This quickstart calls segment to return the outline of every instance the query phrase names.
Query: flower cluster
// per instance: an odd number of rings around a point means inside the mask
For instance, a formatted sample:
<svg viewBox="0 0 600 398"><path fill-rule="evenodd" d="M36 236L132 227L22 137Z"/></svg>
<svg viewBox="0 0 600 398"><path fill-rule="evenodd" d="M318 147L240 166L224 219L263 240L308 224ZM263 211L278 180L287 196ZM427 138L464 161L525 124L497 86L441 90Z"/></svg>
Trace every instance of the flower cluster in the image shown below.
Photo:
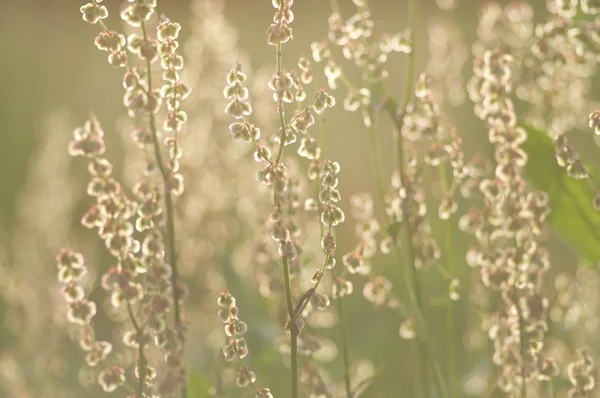
<svg viewBox="0 0 600 398"><path fill-rule="evenodd" d="M495 349L493 361L503 369L498 384L506 392L523 390L530 379L545 380L551 376L546 373L548 360L543 358L541 351L544 345L548 300L542 296L540 291L543 273L549 268L548 252L542 247L540 242L545 230L544 223L550 211L548 204L548 195L543 192L529 190L523 176L523 170L528 158L520 146L526 140L526 132L516 126L516 117L513 104L509 96L511 91L512 57L499 51L487 51L482 59L476 59L475 72L471 87L479 87L478 92L470 91L471 98L476 102L476 114L487 122L489 127L489 139L495 146L495 159L497 163L494 177L482 180L480 186L485 202L485 209L479 216L476 234L480 245L476 262L481 268L482 281L486 287L501 293L502 303L489 330L489 337L493 340Z"/></svg>
<svg viewBox="0 0 600 398"><path fill-rule="evenodd" d="M570 398L586 398L591 397L591 392L595 385L595 379L593 375L594 371L594 361L588 354L586 351L579 351L577 360L569 364L567 371L568 377L573 387L568 392Z"/></svg>
<svg viewBox="0 0 600 398"><path fill-rule="evenodd" d="M227 290L223 290L220 294L217 301L219 307L218 314L219 319L224 323L224 328L227 339L227 344L223 347L222 351L226 361L232 361L237 358L241 364L236 381L237 385L242 388L249 386L254 390L256 398L273 398L273 396L268 388L257 388L254 383L256 382L256 377L255 373L247 368L244 363L244 359L249 353L247 344L243 336L247 330L247 324L238 318L239 309L236 305L236 299Z"/></svg>
<svg viewBox="0 0 600 398"><path fill-rule="evenodd" d="M121 13L121 18L132 27L141 27L142 36L132 32L127 38L108 29L101 21L102 30L96 38L97 48L110 52L109 60L112 65L125 67L123 82L125 92L123 101L130 117L137 122L144 119L148 122L133 130L132 137L139 147L145 149L146 166L144 175L136 182L132 190L135 199L128 198L125 190L111 175L113 167L103 156L105 149L102 128L93 116L83 127L76 130L68 151L74 156L84 156L90 158L89 170L93 178L88 186L88 194L96 198L96 202L82 218L82 224L89 228L95 227L117 262L102 275L101 284L110 296L109 313L127 314L133 328L122 332L124 345L137 350L134 377L137 381L137 397L148 392L172 394L185 383L186 373L182 358L184 337L182 303L186 293L177 276L173 201L172 196L183 193L183 178L178 171L182 153L177 134L187 119L185 112L180 108L180 102L189 96L191 90L178 78L184 60L177 52L180 26L163 16L157 28L157 39L150 37L145 24L155 12L157 0L131 0ZM165 375L158 386L151 384L157 372L149 363L146 352L153 339L164 355L166 367ZM165 141L169 158L168 162L164 162L156 118L164 101L168 105L164 130L174 134ZM160 59L164 71L163 76L166 83L160 90L152 87L152 65ZM95 22L90 16L96 8L104 10L96 13L106 18L107 12L95 1L81 8L87 22ZM127 50L145 62L145 69L127 65ZM168 327L167 314L173 307L175 315L175 328ZM110 374L105 375L107 380L120 379L119 373L114 369ZM162 178L163 191L153 178L157 170Z"/></svg>
<svg viewBox="0 0 600 398"><path fill-rule="evenodd" d="M63 249L56 257L59 281L63 283L62 294L68 305L67 320L79 327L79 345L86 353L86 365L92 369L102 364L106 368L98 373L97 382L105 392L112 392L125 383L125 372L123 368L118 366L107 366L105 363L109 355L113 350L112 344L106 341L96 340L92 320L96 314L96 304L85 297L84 289L80 284L81 278L88 272L82 255L69 249Z"/></svg>
<svg viewBox="0 0 600 398"><path fill-rule="evenodd" d="M290 10L294 0L272 0L273 7L277 10L274 15L273 22L269 27L267 31L267 41L269 45L277 46L287 42L293 38L292 30L289 26L294 19L294 13Z"/></svg>

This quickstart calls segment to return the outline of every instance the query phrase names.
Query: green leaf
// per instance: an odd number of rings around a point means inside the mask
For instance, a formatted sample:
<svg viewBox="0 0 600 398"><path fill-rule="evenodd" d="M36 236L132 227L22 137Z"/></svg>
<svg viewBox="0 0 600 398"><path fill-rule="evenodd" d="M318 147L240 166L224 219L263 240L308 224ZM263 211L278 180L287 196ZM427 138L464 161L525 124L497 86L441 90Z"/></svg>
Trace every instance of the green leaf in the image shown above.
<svg viewBox="0 0 600 398"><path fill-rule="evenodd" d="M210 398L209 390L212 385L209 379L197 373L192 372L189 376L188 393L189 398Z"/></svg>
<svg viewBox="0 0 600 398"><path fill-rule="evenodd" d="M547 192L550 198L551 212L549 218L550 225L560 236L574 248L582 261L587 265L595 267L600 260L600 214L593 208L593 194L587 189L585 180L576 180L568 176L566 170L557 164L554 145L550 137L544 132L528 126L522 126L528 133L528 140L523 145L523 149L528 153L528 161L525 171L526 176L534 187ZM599 175L586 165L594 177Z"/></svg>

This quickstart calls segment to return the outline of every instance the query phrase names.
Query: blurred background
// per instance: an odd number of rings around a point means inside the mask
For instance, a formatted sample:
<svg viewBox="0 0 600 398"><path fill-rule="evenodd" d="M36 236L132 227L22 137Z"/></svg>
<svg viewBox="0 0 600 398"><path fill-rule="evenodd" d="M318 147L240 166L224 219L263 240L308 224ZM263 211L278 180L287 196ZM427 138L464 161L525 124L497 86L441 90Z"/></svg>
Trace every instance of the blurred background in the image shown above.
<svg viewBox="0 0 600 398"><path fill-rule="evenodd" d="M78 221L91 202L85 195L86 175L83 159L70 159L66 149L74 127L81 125L93 112L104 126L110 160L127 175L126 159L128 135L123 135L122 71L110 68L105 55L92 44L99 28L81 21L79 1L0 0L0 209L0 291L0 397L38 397L43 387L47 397L104 396L93 389L81 390L87 376L79 371L84 359L64 321L64 307L55 278L54 255L65 245L83 252L90 264L100 265L109 260L94 232L81 229ZM260 299L252 273L247 280L230 258L242 255L225 248L211 259L226 270L224 279L195 270L205 265L200 261L185 272L192 296L198 303L189 338L188 361L192 370L206 380L214 381L216 364L223 366L211 350L218 337L207 324L214 325L214 320L196 319L216 314L216 296L205 285L213 279L226 286L240 301L241 318L255 331L249 335L250 362L257 373L259 384L271 387L276 397L285 397L288 376L273 342L281 332L267 321L277 303ZM274 69L274 48L266 44L265 33L274 13L270 0L226 0L207 12L203 1L159 0L159 12L182 24L181 43L197 40L203 29L194 32L190 25L218 30L210 32L228 43L220 55L218 47L210 50L219 56L214 79L206 80L206 94L189 113L215 114L226 105L219 91L226 84L224 64L242 60L257 97ZM364 396L377 397L398 396L398 386L410 382L413 370L409 345L397 338L399 321L391 311L373 309L361 296L362 283L354 285L358 293L348 298L348 325L351 357L355 363L382 374ZM418 73L431 68L430 35L438 25L447 27L449 49L458 57L457 79L469 80L472 66L471 45L477 37L478 0L445 1L421 0L416 47ZM328 135L324 156L341 163L340 183L344 209L348 209L351 194L364 191L375 192L367 135L358 112L350 114L342 110L343 91L336 95L339 104L328 114ZM293 40L284 46L284 67L293 68L299 56L310 56L310 43L327 39L329 2L324 0L297 0L294 4ZM485 127L473 114L472 105L460 87L447 92L446 120L463 137L467 159L477 153L490 154ZM378 32L398 33L407 28L407 1L370 0L370 4ZM222 134L224 145L231 145L224 114L210 122L191 124L187 131L190 141L202 142ZM480 355L485 349L485 334L465 335L473 348L472 355L461 358L461 374L475 376L489 365ZM385 84L390 92L400 98L407 57L395 54L387 65L390 75ZM392 162L392 129L386 117L377 126L388 181ZM347 220L339 230L338 253L345 253L355 245L354 222L346 210ZM433 306L427 316L441 352L444 345L442 308ZM456 261L467 287L472 275L464 260L469 241L457 243L452 261ZM426 270L423 279L433 300L445 291L435 270ZM122 24L118 16L121 0L104 0L111 16L105 21L111 29L122 31ZM252 185L256 168L250 160L229 172ZM334 380L342 380L340 356L325 355L324 366ZM468 301L460 301L456 327L465 332L469 323ZM572 140L590 160L594 158L589 136L577 135ZM559 246L553 255L567 269L576 259L570 251ZM321 65L314 65L315 80L308 94L327 84ZM273 118L275 109L272 101L262 101L254 112ZM356 12L351 0L340 0L342 15L347 18ZM206 191L217 192L227 181L213 182L210 175L204 181ZM544 0L531 0L538 21L545 17ZM392 265L383 258L376 258L377 273L388 274ZM342 64L349 79L358 83L361 75L353 66ZM210 13L218 14L222 22L202 25ZM97 299L104 299L95 281L88 288ZM202 61L205 69L211 68L210 52L205 52ZM440 187L432 186L432 202L439 200ZM208 173L189 166L190 176ZM253 201L262 198L259 191L248 193ZM338 330L322 332L335 341ZM242 390L232 390L231 397L246 396ZM192 89L203 94L201 81ZM193 246L195 236L187 236L188 243ZM481 391L474 387L472 397ZM234 194L242 198L243 189Z"/></svg>

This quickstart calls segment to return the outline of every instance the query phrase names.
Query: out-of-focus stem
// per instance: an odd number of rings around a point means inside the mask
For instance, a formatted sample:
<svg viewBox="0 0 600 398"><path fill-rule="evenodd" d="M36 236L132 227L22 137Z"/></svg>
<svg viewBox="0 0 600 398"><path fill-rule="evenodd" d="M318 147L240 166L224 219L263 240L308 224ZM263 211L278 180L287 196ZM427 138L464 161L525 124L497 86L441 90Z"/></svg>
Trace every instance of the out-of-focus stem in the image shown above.
<svg viewBox="0 0 600 398"><path fill-rule="evenodd" d="M347 398L352 398L352 392L350 376L350 371L349 356L347 338L346 322L344 309L342 297L338 297L337 301L338 305L339 319L341 339L342 354L344 365L344 378Z"/></svg>
<svg viewBox="0 0 600 398"><path fill-rule="evenodd" d="M143 327L140 326L136 319L132 309L131 304L127 301L127 309L129 317L136 332L136 336L138 340L138 361L137 365L138 369L138 383L136 393L136 398L143 398L145 378L146 378L146 359L144 353Z"/></svg>
<svg viewBox="0 0 600 398"><path fill-rule="evenodd" d="M457 381L456 346L456 338L454 316L454 301L450 299L446 306L446 317L447 367L450 392L454 395L458 393ZM443 221L445 227L444 236L444 253L442 257L443 261L443 268L451 278L455 278L455 271L452 266L452 225L449 219ZM440 181L445 195L451 195L450 188L446 180L446 174L445 165L443 162L438 168Z"/></svg>

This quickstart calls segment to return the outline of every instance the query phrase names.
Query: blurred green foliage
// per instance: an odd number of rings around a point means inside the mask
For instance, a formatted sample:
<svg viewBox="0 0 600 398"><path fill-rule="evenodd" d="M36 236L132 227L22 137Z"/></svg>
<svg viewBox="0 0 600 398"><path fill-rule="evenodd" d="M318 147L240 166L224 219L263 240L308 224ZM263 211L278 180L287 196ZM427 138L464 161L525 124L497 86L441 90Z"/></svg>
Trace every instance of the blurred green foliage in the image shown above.
<svg viewBox="0 0 600 398"><path fill-rule="evenodd" d="M600 259L600 215L593 205L594 196L589 188L589 180L576 180L568 176L566 169L559 166L556 161L554 144L548 134L532 127L527 126L526 129L528 137L522 148L528 153L528 161L526 167L526 174L532 184L535 188L547 192L549 197L551 211L549 219L550 224L554 231L572 247L583 263L591 267L596 267ZM592 168L590 171L593 176L599 175Z"/></svg>

